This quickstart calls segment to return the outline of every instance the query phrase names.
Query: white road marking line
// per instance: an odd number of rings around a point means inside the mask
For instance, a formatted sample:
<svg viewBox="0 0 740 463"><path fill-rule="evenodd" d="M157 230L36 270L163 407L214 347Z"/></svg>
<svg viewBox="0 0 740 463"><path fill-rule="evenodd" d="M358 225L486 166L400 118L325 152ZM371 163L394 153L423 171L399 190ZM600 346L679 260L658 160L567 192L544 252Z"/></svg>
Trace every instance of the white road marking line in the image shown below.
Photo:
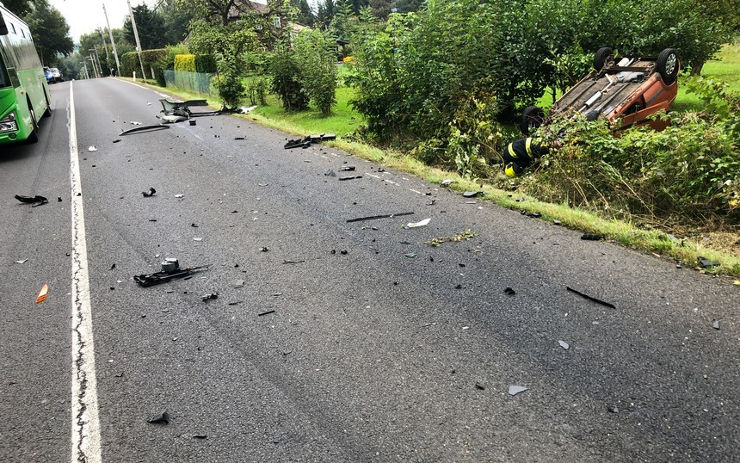
<svg viewBox="0 0 740 463"><path fill-rule="evenodd" d="M71 81L68 115L70 162L72 233L72 348L71 410L72 414L71 462L99 463L102 461L101 454L101 444L93 338L89 279L82 191L77 141L73 85Z"/></svg>
<svg viewBox="0 0 740 463"><path fill-rule="evenodd" d="M424 195L425 194L417 190L413 189L408 189L412 192L420 195Z"/></svg>
<svg viewBox="0 0 740 463"><path fill-rule="evenodd" d="M378 176L370 173L366 173L366 175L377 179L381 179L382 178Z"/></svg>

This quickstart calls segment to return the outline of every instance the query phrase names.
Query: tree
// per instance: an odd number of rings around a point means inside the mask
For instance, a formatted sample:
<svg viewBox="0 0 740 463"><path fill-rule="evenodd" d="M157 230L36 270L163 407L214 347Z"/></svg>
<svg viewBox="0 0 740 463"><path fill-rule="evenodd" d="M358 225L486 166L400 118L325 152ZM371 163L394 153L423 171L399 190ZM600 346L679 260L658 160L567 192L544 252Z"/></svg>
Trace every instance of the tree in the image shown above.
<svg viewBox="0 0 740 463"><path fill-rule="evenodd" d="M174 45L183 41L187 37L189 22L193 17L192 12L185 8L174 0L165 0L161 5L161 15L164 19L165 33L165 41L167 45Z"/></svg>
<svg viewBox="0 0 740 463"><path fill-rule="evenodd" d="M57 9L53 7L45 0L37 0L35 6L32 10L24 19L28 25L34 39L34 43L38 52L39 56L44 64L52 64L56 62L57 54L67 54L72 52L74 45L69 35L69 28L64 17Z"/></svg>
<svg viewBox="0 0 740 463"><path fill-rule="evenodd" d="M331 107L335 101L336 79L336 59L335 55L336 47L332 38L317 30L304 30L295 39L294 51L297 62L300 68L299 79L303 88L310 99L322 113L326 117L331 114Z"/></svg>
<svg viewBox="0 0 740 463"><path fill-rule="evenodd" d="M31 0L4 0L3 3L5 7L12 12L20 17L22 17L26 15L32 10L34 2Z"/></svg>
<svg viewBox="0 0 740 463"><path fill-rule="evenodd" d="M354 19L352 12L351 5L349 0L337 0L337 2L334 6L334 17L329 25L328 30L333 34L335 38L340 40L349 41L352 31L352 22Z"/></svg>
<svg viewBox="0 0 740 463"><path fill-rule="evenodd" d="M332 0L323 0L323 2L319 2L318 7L317 18L320 23L326 26L330 24L334 16L335 12L335 2Z"/></svg>
<svg viewBox="0 0 740 463"><path fill-rule="evenodd" d="M307 0L292 0L291 3L294 7L298 9L298 14L296 19L298 23L304 25L312 27L315 23L316 19L312 10Z"/></svg>
<svg viewBox="0 0 740 463"><path fill-rule="evenodd" d="M390 0L370 0L369 3L375 16L382 19L386 19L391 11L391 4Z"/></svg>
<svg viewBox="0 0 740 463"><path fill-rule="evenodd" d="M255 8L250 0L173 0L176 4L191 14L193 18L204 20L210 23L218 23L225 25L230 21L232 16L239 16L248 15L255 12Z"/></svg>
<svg viewBox="0 0 740 463"><path fill-rule="evenodd" d="M395 4L395 9L396 7L398 13L405 13L417 11L420 9L424 2L424 0L397 0Z"/></svg>
<svg viewBox="0 0 740 463"><path fill-rule="evenodd" d="M142 4L133 8L133 13L137 28L139 38L142 49L155 49L164 47L166 44L166 31L164 18L159 14L149 9L146 4ZM124 28L127 38L131 43L135 43L135 39L131 19L128 17L124 23Z"/></svg>

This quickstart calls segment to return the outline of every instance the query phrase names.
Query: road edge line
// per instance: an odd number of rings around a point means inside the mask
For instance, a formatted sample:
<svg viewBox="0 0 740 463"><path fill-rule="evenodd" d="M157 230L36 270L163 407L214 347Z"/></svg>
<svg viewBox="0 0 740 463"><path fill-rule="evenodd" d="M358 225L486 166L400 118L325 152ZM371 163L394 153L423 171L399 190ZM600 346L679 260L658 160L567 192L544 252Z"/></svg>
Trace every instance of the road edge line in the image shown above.
<svg viewBox="0 0 740 463"><path fill-rule="evenodd" d="M94 348L88 264L83 204L76 127L73 85L75 81L70 81L68 115L70 164L72 249L72 356L71 411L72 424L71 435L71 462L102 463Z"/></svg>

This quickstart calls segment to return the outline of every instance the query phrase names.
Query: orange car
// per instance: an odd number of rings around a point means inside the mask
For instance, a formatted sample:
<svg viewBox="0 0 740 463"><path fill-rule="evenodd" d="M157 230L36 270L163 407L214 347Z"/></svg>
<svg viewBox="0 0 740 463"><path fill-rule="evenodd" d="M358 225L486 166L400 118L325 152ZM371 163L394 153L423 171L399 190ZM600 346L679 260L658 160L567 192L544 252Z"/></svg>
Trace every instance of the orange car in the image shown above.
<svg viewBox="0 0 740 463"><path fill-rule="evenodd" d="M552 107L547 118L541 108L530 106L524 110L520 127L525 134L545 123L550 119L566 113L576 112L585 114L588 121L603 117L610 121L619 121L619 129L624 129L635 125L648 124L657 129L665 128L667 121L650 119L649 116L669 107L677 95L677 77L680 65L675 49L670 48L663 50L656 59L646 58L624 58L616 61L610 48L604 47L597 51L594 58L594 70L568 90ZM509 144L503 155L507 175L515 176L522 172L536 157L547 152L546 147L535 146L530 139L523 139Z"/></svg>

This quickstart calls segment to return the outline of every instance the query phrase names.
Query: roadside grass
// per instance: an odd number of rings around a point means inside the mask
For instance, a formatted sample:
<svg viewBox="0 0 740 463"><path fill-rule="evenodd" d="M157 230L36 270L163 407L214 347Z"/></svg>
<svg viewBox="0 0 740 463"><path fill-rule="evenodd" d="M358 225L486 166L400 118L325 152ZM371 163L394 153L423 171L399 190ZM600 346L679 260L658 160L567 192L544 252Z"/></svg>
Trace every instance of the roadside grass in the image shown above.
<svg viewBox="0 0 740 463"><path fill-rule="evenodd" d="M566 205L543 202L517 192L512 193L486 185L481 186L454 173L426 165L416 159L398 152L383 149L341 138L356 129L362 122L361 116L352 110L349 102L354 95L353 89L343 87L337 90L337 104L333 109L333 116L323 117L314 109L302 112L290 113L284 111L274 96L268 96L267 106L258 107L248 115L236 115L301 137L317 133L337 133L338 139L325 144L388 167L414 175L434 184L448 178L454 181L450 188L460 192L483 189L485 198L505 208L541 214L543 220L557 220L565 227L599 235L626 247L650 253L659 258L670 258L683 265L707 273L740 277L740 252L733 237L728 245L711 248L692 238L675 238L662 231L642 229L630 223L603 218L591 212L572 208ZM708 62L702 74L727 78L733 89L740 91L740 44L725 46L720 56L725 62ZM174 89L157 87L155 82L146 82L147 86L182 99L197 99L205 96ZM698 256L719 262L718 266L706 269L698 268ZM684 95L679 102L689 108L698 102L691 101L692 95ZM209 104L215 108L221 107L219 101L209 97ZM546 94L543 98L551 102L551 95Z"/></svg>

